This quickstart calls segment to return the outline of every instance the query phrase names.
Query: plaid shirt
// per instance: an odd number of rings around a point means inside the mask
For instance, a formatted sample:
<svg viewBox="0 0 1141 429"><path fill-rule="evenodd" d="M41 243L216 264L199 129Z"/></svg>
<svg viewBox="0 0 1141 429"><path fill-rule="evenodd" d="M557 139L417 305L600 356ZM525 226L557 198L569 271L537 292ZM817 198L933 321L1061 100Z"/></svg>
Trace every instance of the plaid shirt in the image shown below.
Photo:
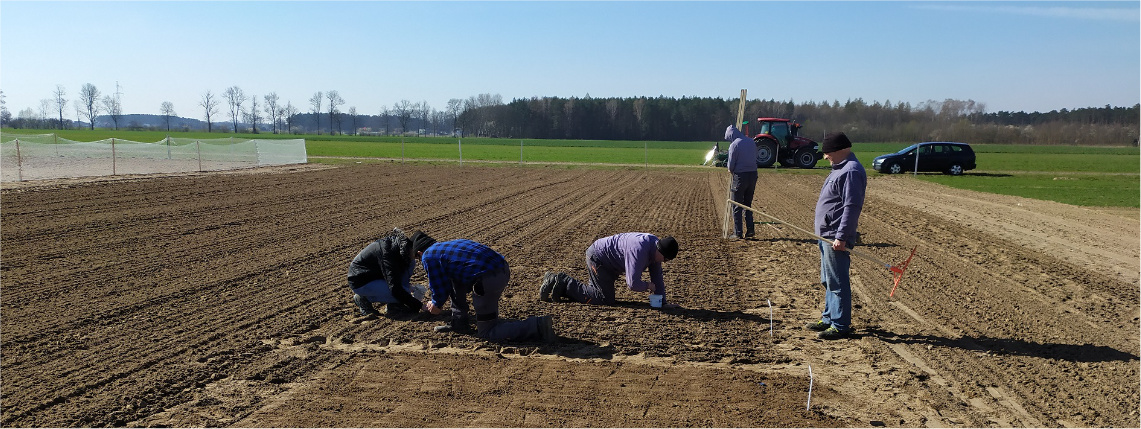
<svg viewBox="0 0 1141 429"><path fill-rule="evenodd" d="M504 257L485 245L469 240L461 239L436 243L425 250L422 256L422 265L429 279L429 286L432 291L432 303L440 308L451 296L453 284L470 286L485 275L508 266Z"/></svg>

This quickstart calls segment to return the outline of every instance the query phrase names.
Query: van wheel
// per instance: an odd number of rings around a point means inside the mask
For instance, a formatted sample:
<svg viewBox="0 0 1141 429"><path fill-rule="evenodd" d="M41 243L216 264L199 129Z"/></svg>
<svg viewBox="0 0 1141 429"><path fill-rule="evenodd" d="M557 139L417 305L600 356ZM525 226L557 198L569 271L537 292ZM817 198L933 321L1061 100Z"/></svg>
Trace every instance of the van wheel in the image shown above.
<svg viewBox="0 0 1141 429"><path fill-rule="evenodd" d="M891 174L899 174L903 172L903 168L900 164L896 162L897 163L893 163L887 168L887 172Z"/></svg>
<svg viewBox="0 0 1141 429"><path fill-rule="evenodd" d="M963 170L962 166L958 164L953 164L946 172L946 173L951 175L956 176L963 174Z"/></svg>

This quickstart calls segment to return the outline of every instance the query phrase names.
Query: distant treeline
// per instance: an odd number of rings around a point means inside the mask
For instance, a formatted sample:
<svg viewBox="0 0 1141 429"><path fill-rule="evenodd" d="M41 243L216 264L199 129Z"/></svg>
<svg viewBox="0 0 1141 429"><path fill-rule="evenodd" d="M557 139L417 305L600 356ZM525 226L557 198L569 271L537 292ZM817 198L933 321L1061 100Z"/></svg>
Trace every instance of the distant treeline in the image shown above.
<svg viewBox="0 0 1141 429"><path fill-rule="evenodd" d="M1000 143L1091 145L1136 145L1141 125L1141 104L1130 107L1092 107L1043 113L1007 112L985 113L985 105L971 100L930 101L914 105L908 103L872 102L856 99L847 101L795 103L791 101L751 100L746 103L746 120L762 117L790 118L802 124L801 134L820 141L827 132L842 131L855 141L875 142L960 141L975 143ZM697 141L721 140L727 125L735 121L739 101L716 98L581 98L538 97L529 99L517 99L505 104L471 106L461 112L456 125L463 133L497 137L618 140Z"/></svg>

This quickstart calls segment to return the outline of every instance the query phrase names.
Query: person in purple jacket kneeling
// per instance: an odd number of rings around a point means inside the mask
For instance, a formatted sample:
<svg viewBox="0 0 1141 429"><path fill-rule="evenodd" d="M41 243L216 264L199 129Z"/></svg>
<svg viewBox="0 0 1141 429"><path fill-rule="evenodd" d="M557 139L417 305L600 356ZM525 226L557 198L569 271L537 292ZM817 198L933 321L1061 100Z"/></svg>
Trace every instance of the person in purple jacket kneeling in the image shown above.
<svg viewBox="0 0 1141 429"><path fill-rule="evenodd" d="M540 300L549 302L566 300L589 304L615 305L615 283L619 275L625 274L628 289L639 292L650 291L650 306L657 308L679 308L665 300L665 287L663 278L662 263L674 259L678 252L678 243L673 237L667 236L660 239L652 234L636 232L621 233L596 240L585 252L589 283L584 283L563 272L546 272L540 288ZM642 280L642 272L649 270L650 282Z"/></svg>

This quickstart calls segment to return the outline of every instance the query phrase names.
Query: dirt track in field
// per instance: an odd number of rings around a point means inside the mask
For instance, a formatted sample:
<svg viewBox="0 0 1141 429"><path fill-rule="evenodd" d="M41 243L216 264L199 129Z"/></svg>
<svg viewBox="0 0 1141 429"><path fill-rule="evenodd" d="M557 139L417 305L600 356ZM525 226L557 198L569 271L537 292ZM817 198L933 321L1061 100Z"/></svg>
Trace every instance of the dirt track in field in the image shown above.
<svg viewBox="0 0 1141 429"><path fill-rule="evenodd" d="M760 223L757 240L728 242L719 238L726 178L719 169L631 170L405 165L389 163L336 168L281 168L248 173L9 185L1 193L0 389L2 426L763 426L1138 426L1139 420L1138 215L954 190L901 177L873 176L860 227L866 251L885 261L900 262L916 244L919 250L893 299L888 271L868 261L853 259L855 338L824 343L800 327L821 310L817 245L783 224ZM513 276L500 310L504 318L554 313L559 344L490 344L470 337L430 332L438 320L356 320L343 283L348 262L359 249L393 226L426 230L441 239L468 238L488 244L507 257ZM596 237L636 230L677 237L684 250L666 266L667 294L684 309L663 312L648 308L644 294L621 291L617 307L541 303L534 296L544 270L563 270L582 276L582 252ZM807 229L823 175L762 172L754 207ZM806 410L809 365L814 376L811 410Z"/></svg>

